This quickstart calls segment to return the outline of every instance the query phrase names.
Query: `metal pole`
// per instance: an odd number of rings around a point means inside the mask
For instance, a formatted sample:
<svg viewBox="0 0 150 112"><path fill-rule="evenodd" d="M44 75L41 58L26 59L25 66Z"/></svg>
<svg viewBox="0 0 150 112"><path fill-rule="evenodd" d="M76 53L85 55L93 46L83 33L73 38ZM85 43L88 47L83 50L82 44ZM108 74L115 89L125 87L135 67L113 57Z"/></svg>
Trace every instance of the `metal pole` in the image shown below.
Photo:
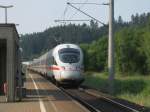
<svg viewBox="0 0 150 112"><path fill-rule="evenodd" d="M110 4L109 5L109 34L108 45L109 43L108 48L108 64L109 78L109 85L110 89L109 87L110 93L112 93L114 92L114 80L115 74L114 65L115 67L114 62L114 31L113 30L114 26L113 28L114 18L114 0L109 0Z"/></svg>
<svg viewBox="0 0 150 112"><path fill-rule="evenodd" d="M7 8L5 8L5 22L7 25Z"/></svg>

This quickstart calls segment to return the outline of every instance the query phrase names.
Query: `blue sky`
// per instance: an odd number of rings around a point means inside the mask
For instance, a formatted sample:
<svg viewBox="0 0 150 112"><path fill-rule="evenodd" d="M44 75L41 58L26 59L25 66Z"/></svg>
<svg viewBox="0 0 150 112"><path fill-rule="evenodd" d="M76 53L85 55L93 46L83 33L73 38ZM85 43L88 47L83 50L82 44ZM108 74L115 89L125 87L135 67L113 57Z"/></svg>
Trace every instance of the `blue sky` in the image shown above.
<svg viewBox="0 0 150 112"><path fill-rule="evenodd" d="M0 0L0 5L14 5L14 7L10 9L8 9L8 22L13 23L19 24L19 26L17 26L18 32L21 34L44 31L46 28L58 25L62 24L54 22L55 19L64 19L62 18L69 19L89 19L88 17L84 15L72 8L66 5L66 2L87 2L102 3L106 3L109 1L107 0ZM129 21L132 14L140 13L139 14L146 12L144 13L150 12L150 0L114 0L115 2L115 18L118 18L119 14L124 19L122 20ZM94 17L105 23L109 22L108 21L108 6L85 5L74 5L77 7L81 7L81 9ZM0 9L0 23L4 23L4 9ZM67 9L66 13L64 14L64 9Z"/></svg>

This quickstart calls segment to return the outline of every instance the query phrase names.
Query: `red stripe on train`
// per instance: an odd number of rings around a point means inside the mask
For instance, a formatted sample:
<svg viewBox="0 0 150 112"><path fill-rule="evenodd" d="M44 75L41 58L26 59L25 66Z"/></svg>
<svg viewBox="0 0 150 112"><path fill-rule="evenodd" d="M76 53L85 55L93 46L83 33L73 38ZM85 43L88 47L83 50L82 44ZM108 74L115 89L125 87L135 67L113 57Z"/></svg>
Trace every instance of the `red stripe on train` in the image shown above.
<svg viewBox="0 0 150 112"><path fill-rule="evenodd" d="M60 68L58 67L51 66L46 68L49 70L60 70Z"/></svg>

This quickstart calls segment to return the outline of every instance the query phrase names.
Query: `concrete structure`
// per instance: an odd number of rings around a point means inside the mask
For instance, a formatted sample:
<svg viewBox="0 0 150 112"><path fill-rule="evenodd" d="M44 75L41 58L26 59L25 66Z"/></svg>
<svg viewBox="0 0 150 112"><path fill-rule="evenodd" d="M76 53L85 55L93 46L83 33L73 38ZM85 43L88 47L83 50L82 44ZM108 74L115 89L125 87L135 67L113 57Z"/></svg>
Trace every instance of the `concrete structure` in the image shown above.
<svg viewBox="0 0 150 112"><path fill-rule="evenodd" d="M6 83L7 87L7 89L6 98L8 102L14 102L16 99L16 86L21 87L21 82L19 80L21 76L20 65L19 41L19 36L15 26L15 24L0 24L0 91L1 95L4 95L4 93L2 89L3 88L3 84ZM21 91L20 92L21 94Z"/></svg>

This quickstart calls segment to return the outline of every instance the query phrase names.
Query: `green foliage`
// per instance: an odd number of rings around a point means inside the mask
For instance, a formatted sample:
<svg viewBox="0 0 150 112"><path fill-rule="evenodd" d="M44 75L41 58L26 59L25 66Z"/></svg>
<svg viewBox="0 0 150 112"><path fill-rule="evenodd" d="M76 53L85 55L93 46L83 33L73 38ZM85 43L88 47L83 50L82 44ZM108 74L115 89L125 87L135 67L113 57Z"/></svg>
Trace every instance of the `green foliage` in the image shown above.
<svg viewBox="0 0 150 112"><path fill-rule="evenodd" d="M99 38L102 34L103 35L107 33L107 31L105 28L101 29L98 26L94 21L91 21L91 25L89 26L85 24L81 25L70 24L68 25L52 27L49 28L43 32L30 34L22 35L21 40L22 38L21 46L23 49L23 59L26 60L30 60L39 56L44 52L45 52L51 49L55 46L60 43L77 43L75 44L84 43L90 43L94 40Z"/></svg>
<svg viewBox="0 0 150 112"><path fill-rule="evenodd" d="M83 49L84 53L84 57L85 55L84 60L85 70L97 71L101 71L104 70L106 64L107 58L108 41L107 37L104 37L96 41L93 41L90 45L82 44L79 46Z"/></svg>
<svg viewBox="0 0 150 112"><path fill-rule="evenodd" d="M125 73L130 72L136 72L145 73L146 71L146 57L142 47L143 37L144 36L142 36L144 32L141 30L130 28L125 28L120 31L116 33L116 54L117 66L117 70Z"/></svg>
<svg viewBox="0 0 150 112"><path fill-rule="evenodd" d="M150 19L149 17L149 21L146 28L145 29L144 28L145 32L143 35L143 41L142 46L143 44L143 50L145 54L147 60L146 61L147 67L147 71L150 72Z"/></svg>
<svg viewBox="0 0 150 112"><path fill-rule="evenodd" d="M123 28L115 34L116 50L116 67L119 72L126 73L135 73L135 72L143 74L148 74L150 71L150 15L149 12L146 16L146 14L142 14L140 17L137 13L136 16L132 16L132 20L130 23L132 24L127 27Z"/></svg>
<svg viewBox="0 0 150 112"><path fill-rule="evenodd" d="M136 103L142 105L149 107L150 107L150 101L149 103L150 95L150 80L150 76L142 76L138 75L126 76L123 77L119 75L116 75L115 83L114 87L115 86L114 96L119 97L117 98L122 98ZM108 75L104 73L94 73L90 72L92 73L86 73L85 78L86 79L84 83L84 84L98 89L103 92L107 92L108 94Z"/></svg>
<svg viewBox="0 0 150 112"><path fill-rule="evenodd" d="M128 24L123 22L121 17L119 17L117 22L115 26L118 30L116 30L115 35L115 58L116 70L117 72L121 72L122 74L126 74L131 75L132 73L149 74L150 70L150 15L148 14L142 14L140 17L137 13L136 16L132 16L132 18L133 20L129 23ZM85 70L96 71L102 71L107 70L104 68L107 68L107 53L108 45L107 41L108 41L107 37L103 36L96 41L93 41L90 45L89 43L88 48L82 48L86 54L85 66Z"/></svg>
<svg viewBox="0 0 150 112"><path fill-rule="evenodd" d="M34 58L38 57L46 52L55 46L59 43L72 43L79 44L83 50L84 54L84 62L85 70L92 71L106 71L107 66L108 48L108 36L107 38L108 30L108 26L99 27L97 23L97 22L92 21L91 20L90 25L82 24L84 25L78 25L72 24L61 26L51 27L44 31L44 32L29 34L24 35L21 37L22 41L21 45L23 49L23 56L24 60L30 60ZM139 73L144 75L150 73L150 13L145 14L145 13L140 15L139 14L133 15L131 17L131 21L129 22L123 22L123 21L120 15L118 18L118 20L116 20L114 25L115 35L115 61L116 71L125 74Z"/></svg>

